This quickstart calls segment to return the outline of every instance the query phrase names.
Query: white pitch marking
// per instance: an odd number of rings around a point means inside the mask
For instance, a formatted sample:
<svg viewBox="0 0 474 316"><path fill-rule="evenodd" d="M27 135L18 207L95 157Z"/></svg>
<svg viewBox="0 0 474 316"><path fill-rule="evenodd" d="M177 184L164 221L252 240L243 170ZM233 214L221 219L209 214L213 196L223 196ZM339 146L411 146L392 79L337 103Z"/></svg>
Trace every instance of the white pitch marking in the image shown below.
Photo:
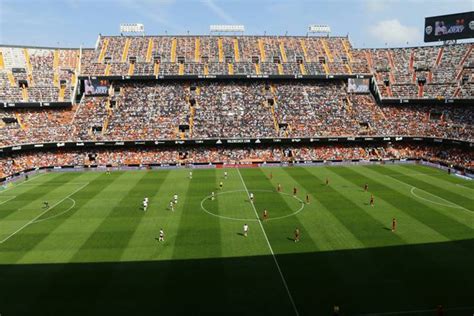
<svg viewBox="0 0 474 316"><path fill-rule="evenodd" d="M463 208L453 203L449 202L451 204L446 204L437 202L420 196L415 193L414 190L417 189L416 187L412 187L410 191L412 195L418 198L431 203L447 207L461 209ZM443 199L439 197L437 195L436 197L441 199Z"/></svg>
<svg viewBox="0 0 474 316"><path fill-rule="evenodd" d="M1 194L5 192L14 188L16 188L27 183L29 183L33 181L46 174L47 173L42 173L37 176L36 176L32 179L28 181L24 180L24 181L16 185L13 185L9 187L2 191L0 191L0 195Z"/></svg>
<svg viewBox="0 0 474 316"><path fill-rule="evenodd" d="M292 296L280 267L273 250L270 243L263 226L260 220L258 220L259 219L257 211L252 201L251 200L251 204L255 213L257 220L259 224L263 233L273 258L276 266L281 278L287 293L290 301L295 313L295 315L299 316L299 314ZM249 192L241 174L239 168L237 168L237 170L243 185L247 194L247 196L249 196Z"/></svg>
<svg viewBox="0 0 474 316"><path fill-rule="evenodd" d="M81 190L89 184L90 183L86 183L86 184L82 186L56 203L54 205L42 212L37 216L22 226L14 232L1 241L0 242L1 245L13 236L34 222L39 218L61 203L65 200L69 198L73 195Z"/></svg>
<svg viewBox="0 0 474 316"><path fill-rule="evenodd" d="M0 202L0 206L1 205L17 197L15 196L11 196L10 198L4 201Z"/></svg>
<svg viewBox="0 0 474 316"><path fill-rule="evenodd" d="M453 202L452 202L441 197L435 195L429 192L419 188L411 185L407 183L397 179L393 176L385 175L407 186L411 187L411 194L415 196L416 197L421 198L413 193L412 190L415 188L424 192L428 194L436 197L449 203L454 206L445 205L445 204L438 203L434 201L426 199L423 199L429 202L441 205L448 207L456 208L464 210L472 214L473 212L470 210Z"/></svg>
<svg viewBox="0 0 474 316"><path fill-rule="evenodd" d="M474 190L474 188L468 187L461 184L457 184L455 185L466 189L473 190Z"/></svg>
<svg viewBox="0 0 474 316"><path fill-rule="evenodd" d="M265 221L277 220L285 218L296 215L302 211L305 207L305 203L299 198L295 196L291 196L290 194L282 192L277 192L270 190L254 190L254 192L264 192L275 193L289 196L294 198L301 203L301 207L293 213L277 217L273 217ZM203 205L205 201L212 197L211 195L205 197L201 201L201 209L210 215L228 220L241 221L259 221L256 219L246 219L230 217L225 216L216 214L209 211ZM245 190L234 190L221 192L214 194L217 196L219 195L239 192L245 192Z"/></svg>
<svg viewBox="0 0 474 316"><path fill-rule="evenodd" d="M58 214L54 215L53 216L38 220L34 221L32 224L38 223L43 221L52 219L62 215L68 212L75 207L76 203L75 199L69 198L68 199L73 202L72 206L70 207L66 210Z"/></svg>

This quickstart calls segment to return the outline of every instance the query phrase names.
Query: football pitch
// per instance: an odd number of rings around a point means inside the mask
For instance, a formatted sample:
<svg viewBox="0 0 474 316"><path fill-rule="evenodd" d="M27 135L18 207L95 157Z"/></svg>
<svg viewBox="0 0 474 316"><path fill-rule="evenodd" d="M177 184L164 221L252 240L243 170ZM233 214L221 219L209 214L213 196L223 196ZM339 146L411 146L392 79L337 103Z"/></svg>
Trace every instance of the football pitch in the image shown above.
<svg viewBox="0 0 474 316"><path fill-rule="evenodd" d="M0 191L0 311L1 315L183 315L199 314L282 315L330 315L334 305L339 305L342 315L433 315L437 305L442 304L448 315L473 315L474 308L474 181L468 181L439 170L417 165L306 167L228 169L194 169L190 180L189 169L99 172L55 172L37 175ZM296 227L302 232L300 242L293 241ZM176 193L179 201L171 211L170 202ZM142 200L149 197L148 210L142 211ZM164 230L166 240L158 241L160 228ZM243 224L249 225L248 237L243 234ZM397 220L396 231L392 232L392 218ZM264 209L268 211L267 220L261 220ZM374 197L374 207L369 204L371 193ZM250 192L255 196L253 203L249 198Z"/></svg>

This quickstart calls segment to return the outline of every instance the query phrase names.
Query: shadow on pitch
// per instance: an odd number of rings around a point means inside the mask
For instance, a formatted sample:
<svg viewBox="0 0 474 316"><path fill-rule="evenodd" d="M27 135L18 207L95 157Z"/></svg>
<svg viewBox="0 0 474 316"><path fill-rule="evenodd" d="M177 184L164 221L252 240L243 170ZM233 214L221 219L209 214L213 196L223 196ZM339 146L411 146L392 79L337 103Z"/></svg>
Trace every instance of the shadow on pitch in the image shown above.
<svg viewBox="0 0 474 316"><path fill-rule="evenodd" d="M3 315L188 315L194 314L217 315L295 315L272 255L260 256L132 262L100 262L92 263L0 265L0 310ZM342 315L433 309L439 304L449 307L473 306L474 274L468 273L474 265L474 239L449 242L334 251L325 251L276 255L276 259L297 307L300 315L330 315L334 303L340 306ZM187 248L187 252L175 247L175 254L190 257L209 255L208 245L196 243L194 248ZM91 254L102 255L105 261L109 252L91 248L84 251L84 258L90 258ZM288 243L278 244L275 240L273 246L275 251L291 252L292 246ZM452 310L445 313L449 316L471 315L473 310ZM430 312L415 315L435 315ZM262 251L269 251L262 243Z"/></svg>

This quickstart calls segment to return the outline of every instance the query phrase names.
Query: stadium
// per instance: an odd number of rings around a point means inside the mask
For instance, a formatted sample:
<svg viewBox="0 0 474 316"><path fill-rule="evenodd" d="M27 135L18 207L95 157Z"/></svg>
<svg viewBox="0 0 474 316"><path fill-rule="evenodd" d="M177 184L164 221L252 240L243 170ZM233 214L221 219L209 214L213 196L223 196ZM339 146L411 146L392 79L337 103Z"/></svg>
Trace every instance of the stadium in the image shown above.
<svg viewBox="0 0 474 316"><path fill-rule="evenodd" d="M212 25L207 35L145 35L142 24L121 24L121 34L98 36L94 47L65 48L30 45L0 44L0 315L237 315L472 315L474 311L474 127L474 12L425 18L425 45L401 47L363 48L354 46L348 36L334 36L327 25L311 25L304 35L246 35L243 25Z"/></svg>

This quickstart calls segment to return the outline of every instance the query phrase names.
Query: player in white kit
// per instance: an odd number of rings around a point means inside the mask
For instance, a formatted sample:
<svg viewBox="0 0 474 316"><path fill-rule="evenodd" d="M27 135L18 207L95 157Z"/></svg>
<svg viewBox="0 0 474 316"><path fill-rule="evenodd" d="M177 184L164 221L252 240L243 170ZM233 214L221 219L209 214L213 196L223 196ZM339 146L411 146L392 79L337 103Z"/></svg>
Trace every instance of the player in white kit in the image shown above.
<svg viewBox="0 0 474 316"><path fill-rule="evenodd" d="M244 224L243 227L243 233L246 238L248 235L248 229L249 229L247 224Z"/></svg>
<svg viewBox="0 0 474 316"><path fill-rule="evenodd" d="M159 241L164 241L164 235L165 237L163 229L161 227L159 234Z"/></svg>

